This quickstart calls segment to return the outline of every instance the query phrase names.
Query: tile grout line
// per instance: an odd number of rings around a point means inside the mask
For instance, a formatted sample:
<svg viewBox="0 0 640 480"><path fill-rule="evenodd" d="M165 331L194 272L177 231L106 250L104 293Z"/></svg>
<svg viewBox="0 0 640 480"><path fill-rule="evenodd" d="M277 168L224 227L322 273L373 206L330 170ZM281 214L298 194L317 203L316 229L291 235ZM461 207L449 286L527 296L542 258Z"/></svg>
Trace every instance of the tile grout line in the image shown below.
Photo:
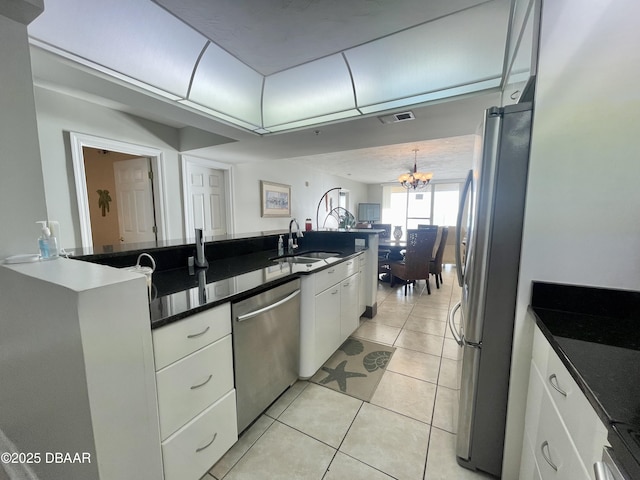
<svg viewBox="0 0 640 480"><path fill-rule="evenodd" d="M444 350L444 340L443 342L438 371L437 380L432 413L431 425L429 430L429 434L427 442L427 449L425 457L423 475L423 480L427 480L427 469L429 457L429 453L431 445L431 439L433 428L438 428L433 425L435 416L437 403L438 393L440 386L439 382L440 380L440 375L442 371L442 362ZM453 295L453 289L450 293L449 302L449 309L451 306L451 298ZM446 328L445 330L445 336L446 334Z"/></svg>

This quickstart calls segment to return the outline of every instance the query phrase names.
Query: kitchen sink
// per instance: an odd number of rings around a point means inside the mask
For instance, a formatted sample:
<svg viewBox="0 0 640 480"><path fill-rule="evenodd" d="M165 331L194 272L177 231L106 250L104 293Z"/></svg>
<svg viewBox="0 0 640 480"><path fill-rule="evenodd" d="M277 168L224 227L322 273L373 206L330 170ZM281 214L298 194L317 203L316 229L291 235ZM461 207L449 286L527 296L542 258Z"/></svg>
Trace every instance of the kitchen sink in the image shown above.
<svg viewBox="0 0 640 480"><path fill-rule="evenodd" d="M321 261L321 258L314 258L303 256L282 256L284 257L279 257L273 260L275 262L286 262L300 264L308 264Z"/></svg>
<svg viewBox="0 0 640 480"><path fill-rule="evenodd" d="M317 251L310 251L308 252L302 252L296 255L286 255L269 259L275 262L281 262L286 261L291 263L302 264L308 264L318 262L330 258L335 257L340 254L335 252Z"/></svg>
<svg viewBox="0 0 640 480"><path fill-rule="evenodd" d="M321 259L325 259L334 257L339 255L339 253L338 252L316 251L310 251L308 252L300 252L297 256L308 258Z"/></svg>

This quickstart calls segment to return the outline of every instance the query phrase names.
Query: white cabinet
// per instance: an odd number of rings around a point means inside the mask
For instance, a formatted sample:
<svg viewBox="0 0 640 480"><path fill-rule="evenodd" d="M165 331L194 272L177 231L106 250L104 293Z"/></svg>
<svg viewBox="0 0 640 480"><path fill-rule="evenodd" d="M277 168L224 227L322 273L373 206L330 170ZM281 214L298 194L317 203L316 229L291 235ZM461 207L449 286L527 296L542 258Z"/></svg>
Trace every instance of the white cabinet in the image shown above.
<svg viewBox="0 0 640 480"><path fill-rule="evenodd" d="M545 479L596 479L591 465L600 459L602 448L607 442L607 430L574 380L540 330L536 327L534 340L528 392L520 476L522 480L538 478Z"/></svg>
<svg viewBox="0 0 640 480"><path fill-rule="evenodd" d="M359 302L358 315L361 316L365 314L366 308L366 299L367 283L366 279L367 263L367 256L365 254L358 256L359 262ZM376 278L376 285L377 283L377 276Z"/></svg>
<svg viewBox="0 0 640 480"><path fill-rule="evenodd" d="M237 426L233 366L230 304L224 304L152 331L156 369L156 378L163 460L165 480L198 480L237 440Z"/></svg>
<svg viewBox="0 0 640 480"><path fill-rule="evenodd" d="M200 479L225 453L237 440L236 425L236 407L235 390L231 390L226 394L162 443L162 450L165 476L165 480L178 479Z"/></svg>
<svg viewBox="0 0 640 480"><path fill-rule="evenodd" d="M315 336L315 363L322 363L341 345L341 290L340 283L332 286L315 296L315 317L316 321Z"/></svg>
<svg viewBox="0 0 640 480"><path fill-rule="evenodd" d="M359 319L361 314L360 305L360 273L358 272L344 279L340 285L340 321L341 323L340 334L341 339L345 339L359 327Z"/></svg>
<svg viewBox="0 0 640 480"><path fill-rule="evenodd" d="M230 307L227 303L217 307L198 313L187 318L156 329L152 330L156 371L226 335L231 334Z"/></svg>
<svg viewBox="0 0 640 480"><path fill-rule="evenodd" d="M301 278L301 319L300 370L299 374L301 378L310 378L337 349L348 336L359 327L360 311L360 265L359 258L355 257L313 274Z"/></svg>
<svg viewBox="0 0 640 480"><path fill-rule="evenodd" d="M157 372L157 386L161 437L165 439L211 404L213 400L218 399L234 388L231 335L226 336Z"/></svg>

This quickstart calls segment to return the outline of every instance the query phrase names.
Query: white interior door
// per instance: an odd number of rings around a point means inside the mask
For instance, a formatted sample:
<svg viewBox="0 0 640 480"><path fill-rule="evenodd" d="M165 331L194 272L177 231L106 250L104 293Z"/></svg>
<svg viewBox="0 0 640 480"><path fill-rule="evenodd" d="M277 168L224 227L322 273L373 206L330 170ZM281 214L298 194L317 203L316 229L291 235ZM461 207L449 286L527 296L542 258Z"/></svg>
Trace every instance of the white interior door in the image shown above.
<svg viewBox="0 0 640 480"><path fill-rule="evenodd" d="M223 235L227 233L226 204L226 197L224 175L224 171L192 163L187 163L187 197L189 204L189 217L191 221L191 228L202 228L205 236ZM192 236L194 232L187 232L187 236Z"/></svg>
<svg viewBox="0 0 640 480"><path fill-rule="evenodd" d="M114 162L114 168L119 228L120 232L120 241L124 243L132 243L156 241L156 232L153 199L152 181L150 175L150 162L148 158L141 157L129 160Z"/></svg>

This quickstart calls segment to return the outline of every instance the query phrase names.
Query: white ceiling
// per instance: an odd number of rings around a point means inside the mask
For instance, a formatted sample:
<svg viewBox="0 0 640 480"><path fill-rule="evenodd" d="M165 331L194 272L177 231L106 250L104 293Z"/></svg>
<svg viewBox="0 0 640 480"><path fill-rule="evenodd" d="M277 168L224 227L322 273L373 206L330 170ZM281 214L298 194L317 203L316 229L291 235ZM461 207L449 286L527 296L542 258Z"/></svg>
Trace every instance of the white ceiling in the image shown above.
<svg viewBox="0 0 640 480"><path fill-rule="evenodd" d="M94 30L116 28L116 23L124 14L121 10L129 5L144 8L157 7L149 0L100 4L100 27L96 23L95 2L86 0L77 8L65 10L65 23L59 7L48 8L30 29L35 85L62 91L139 116L178 127L191 126L217 134L219 140L193 153L232 163L286 158L337 175L372 184L392 181L413 165L413 149L418 148L418 169L434 171L434 180L463 178L470 164L474 133L485 108L499 103L498 88L381 112L413 110L416 120L384 125L373 114L260 137L201 113L192 105L179 105L161 87L149 87L146 79L110 66L104 56L92 58L91 44L100 45L97 39L86 38ZM374 41L400 34L448 15L453 19L475 5L496 2L503 6L509 4L503 0L352 0L348 2L335 0L155 0L181 24L186 24L260 75L269 75L322 59L355 47L374 45ZM155 68L160 57L166 70L180 63L168 56L167 50L157 49L137 58L140 69ZM127 36L109 45L109 58L116 64L118 55L125 55ZM170 43L199 42L198 38L164 35ZM84 22L92 26L80 31L81 42L66 33ZM176 77L170 81L178 84L183 80ZM128 28L132 28L139 19L135 18ZM450 52L451 63L457 58Z"/></svg>

